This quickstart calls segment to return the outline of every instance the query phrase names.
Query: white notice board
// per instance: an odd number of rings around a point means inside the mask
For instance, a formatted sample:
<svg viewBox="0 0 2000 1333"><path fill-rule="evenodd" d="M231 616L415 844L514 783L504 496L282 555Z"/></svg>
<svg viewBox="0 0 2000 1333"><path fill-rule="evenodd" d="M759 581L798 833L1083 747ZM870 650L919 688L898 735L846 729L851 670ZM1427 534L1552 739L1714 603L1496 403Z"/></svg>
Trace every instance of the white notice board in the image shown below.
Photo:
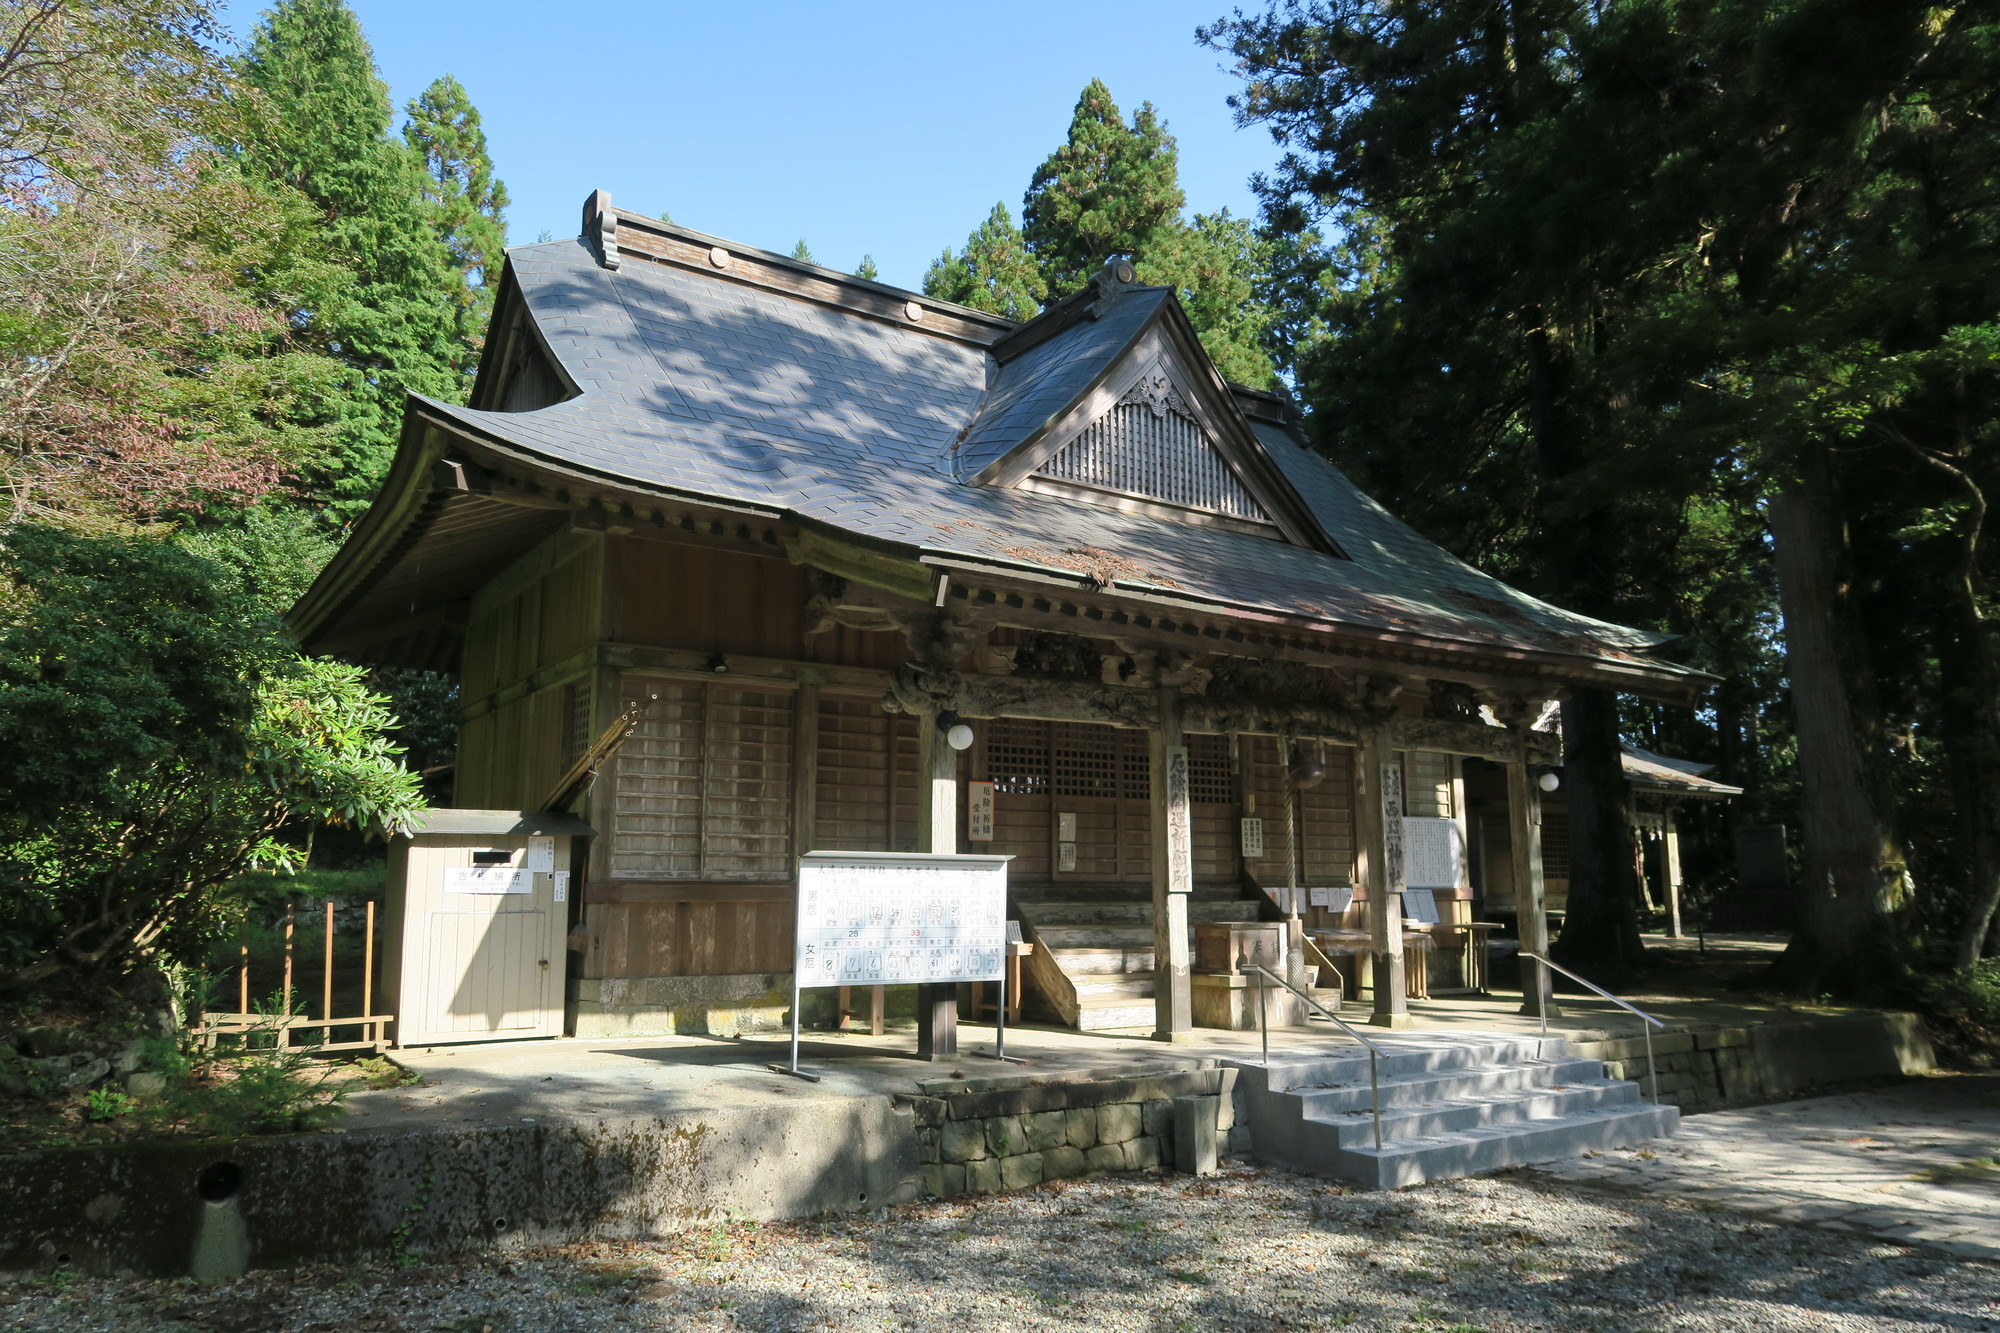
<svg viewBox="0 0 2000 1333"><path fill-rule="evenodd" d="M800 857L796 928L795 965L799 986L934 983L999 980L1002 974L1006 937L1005 900L1007 856L816 852Z"/></svg>
<svg viewBox="0 0 2000 1333"><path fill-rule="evenodd" d="M1403 821L1405 833L1405 886L1409 888L1457 888L1463 884L1464 849L1460 826L1454 818L1406 817Z"/></svg>

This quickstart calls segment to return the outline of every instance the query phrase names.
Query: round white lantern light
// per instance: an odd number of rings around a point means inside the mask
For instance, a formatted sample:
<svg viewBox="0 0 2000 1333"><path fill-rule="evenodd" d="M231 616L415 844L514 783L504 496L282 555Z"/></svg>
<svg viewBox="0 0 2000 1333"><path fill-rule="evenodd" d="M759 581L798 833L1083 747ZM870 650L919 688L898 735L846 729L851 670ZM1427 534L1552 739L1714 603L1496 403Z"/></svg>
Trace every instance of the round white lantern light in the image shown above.
<svg viewBox="0 0 2000 1333"><path fill-rule="evenodd" d="M1537 784L1543 792L1554 792L1561 786L1560 776L1555 771L1546 771L1537 778Z"/></svg>

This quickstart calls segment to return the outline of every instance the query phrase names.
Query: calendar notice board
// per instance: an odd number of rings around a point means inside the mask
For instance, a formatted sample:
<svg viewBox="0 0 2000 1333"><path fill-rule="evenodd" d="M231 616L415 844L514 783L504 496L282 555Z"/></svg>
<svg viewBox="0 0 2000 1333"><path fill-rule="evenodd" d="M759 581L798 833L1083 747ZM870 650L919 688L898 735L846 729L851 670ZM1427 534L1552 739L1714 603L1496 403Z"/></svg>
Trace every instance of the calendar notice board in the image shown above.
<svg viewBox="0 0 2000 1333"><path fill-rule="evenodd" d="M800 857L795 950L796 980L801 987L994 981L1003 976L1006 939L1006 856L816 852Z"/></svg>

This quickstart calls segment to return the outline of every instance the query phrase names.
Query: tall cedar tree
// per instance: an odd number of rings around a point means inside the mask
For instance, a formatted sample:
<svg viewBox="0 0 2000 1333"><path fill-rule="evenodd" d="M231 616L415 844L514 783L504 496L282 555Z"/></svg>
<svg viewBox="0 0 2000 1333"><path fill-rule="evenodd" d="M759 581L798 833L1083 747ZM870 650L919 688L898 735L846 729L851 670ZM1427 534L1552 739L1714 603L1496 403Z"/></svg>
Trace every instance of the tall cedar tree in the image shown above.
<svg viewBox="0 0 2000 1333"><path fill-rule="evenodd" d="M464 375L474 370L490 312L506 244L504 210L509 201L505 186L495 175L479 114L462 85L449 73L437 79L405 107L404 139L422 166L430 222L464 284L458 295L456 344L461 354L456 367Z"/></svg>
<svg viewBox="0 0 2000 1333"><path fill-rule="evenodd" d="M1613 619L1689 623L1715 636L1691 656L1770 681L1768 576L1700 567L1767 547L1753 515L1768 494L1804 815L1807 883L1782 976L1802 989L1855 989L1906 959L1912 888L1895 799L1924 783L1915 730L1942 736L1949 770L1909 812L1957 806L1957 828L1932 837L1963 889L1930 895L1934 947L1953 934L1961 963L1988 941L1999 857L2000 717L1990 618L1993 570L1980 540L1993 461L2000 284L1993 106L2000 46L1991 6L1932 7L1847 0L1668 4L1433 5L1390 15L1358 2L1289 7L1208 33L1237 52L1251 83L1240 110L1302 144L1265 188L1274 223L1296 236L1317 211L1345 209L1386 258L1327 305L1324 335L1308 320L1300 374L1327 444L1411 512L1516 553L1517 579ZM1607 761L1617 732L1606 709L1565 709L1575 812L1578 750ZM1615 874L1623 840L1579 823L1578 874ZM1755 707L1719 695L1727 749ZM1693 616L1684 608L1699 586L1729 590ZM1471 449L1398 450L1403 440L1460 441ZM1585 957L1603 957L1614 936L1594 928Z"/></svg>
<svg viewBox="0 0 2000 1333"><path fill-rule="evenodd" d="M1197 214L1187 225L1176 222L1158 227L1149 234L1136 267L1139 281L1174 288L1212 361L1228 381L1266 389L1274 383L1273 361L1265 346L1271 320L1270 308L1259 289L1259 276L1268 271L1267 246L1247 219L1233 218L1226 209L1214 214Z"/></svg>
<svg viewBox="0 0 2000 1333"><path fill-rule="evenodd" d="M956 256L948 248L924 275L923 292L932 296L1016 320L1029 320L1039 312L1045 293L1041 275L1004 203L997 203L986 221L974 230Z"/></svg>
<svg viewBox="0 0 2000 1333"><path fill-rule="evenodd" d="M1157 228L1178 221L1185 199L1177 177L1177 147L1149 102L1143 104L1127 127L1104 82L1093 79L1078 98L1065 143L1037 168L1024 199L1022 235L1041 272L1047 300L1075 292L1112 256L1140 257L1148 236Z"/></svg>
<svg viewBox="0 0 2000 1333"><path fill-rule="evenodd" d="M1619 86L1571 76L1591 68L1594 9L1586 0L1549 0L1498 7L1472 0L1390 9L1360 0L1330 0L1223 23L1203 35L1235 52L1250 85L1237 104L1244 123L1266 123L1291 150L1261 189L1273 231L1299 233L1327 212L1353 217L1384 254L1336 315L1340 328L1299 371L1319 443L1398 510L1468 556L1488 542L1515 550L1501 571L1563 606L1605 619L1647 619L1632 587L1672 547L1690 480L1708 469L1670 465L1670 450L1703 443L1664 436L1652 417L1669 364L1633 332L1675 289L1649 262L1658 237L1647 176L1623 136L1638 137ZM1573 868L1560 956L1614 977L1639 961L1638 901L1615 695L1579 690L1562 707Z"/></svg>
<svg viewBox="0 0 2000 1333"><path fill-rule="evenodd" d="M410 148L389 135L392 113L387 87L376 75L369 47L354 15L340 0L281 0L256 27L241 59L245 128L240 154L247 170L303 192L325 215L320 239L328 255L354 275L348 289L299 293L300 324L306 337L364 374L367 384L344 423L342 453L330 475L316 478L335 517L350 517L367 507L395 450L405 390L461 401L466 388L462 311L465 284L443 238L426 212L424 168Z"/></svg>

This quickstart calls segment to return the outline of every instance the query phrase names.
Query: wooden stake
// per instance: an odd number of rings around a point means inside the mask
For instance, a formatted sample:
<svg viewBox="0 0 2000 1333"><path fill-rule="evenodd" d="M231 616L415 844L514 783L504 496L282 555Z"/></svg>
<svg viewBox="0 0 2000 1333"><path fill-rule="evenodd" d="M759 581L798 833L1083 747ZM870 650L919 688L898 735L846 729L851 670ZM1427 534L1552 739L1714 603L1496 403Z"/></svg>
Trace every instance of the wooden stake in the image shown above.
<svg viewBox="0 0 2000 1333"><path fill-rule="evenodd" d="M333 986L335 919L335 902L328 899L325 904L325 918L323 960L323 1019L331 1021L333 1010L332 1002ZM331 1040L333 1035L331 1028L326 1031L327 1040Z"/></svg>
<svg viewBox="0 0 2000 1333"><path fill-rule="evenodd" d="M284 962L282 996L283 1019L288 1021L291 1015L294 974L295 905L288 903L284 936ZM279 1045L281 1049L288 1046L288 1027L282 1025L279 1029Z"/></svg>
<svg viewBox="0 0 2000 1333"><path fill-rule="evenodd" d="M375 925L375 901L371 900L366 903L365 918L362 1014L367 1017L372 1017L373 956ZM380 1024L370 1026L371 1039L379 1044L381 1039Z"/></svg>
<svg viewBox="0 0 2000 1333"><path fill-rule="evenodd" d="M250 1006L249 969L249 951L247 939L247 927L248 911L246 907L240 934L239 993L239 1014L248 1014Z"/></svg>

